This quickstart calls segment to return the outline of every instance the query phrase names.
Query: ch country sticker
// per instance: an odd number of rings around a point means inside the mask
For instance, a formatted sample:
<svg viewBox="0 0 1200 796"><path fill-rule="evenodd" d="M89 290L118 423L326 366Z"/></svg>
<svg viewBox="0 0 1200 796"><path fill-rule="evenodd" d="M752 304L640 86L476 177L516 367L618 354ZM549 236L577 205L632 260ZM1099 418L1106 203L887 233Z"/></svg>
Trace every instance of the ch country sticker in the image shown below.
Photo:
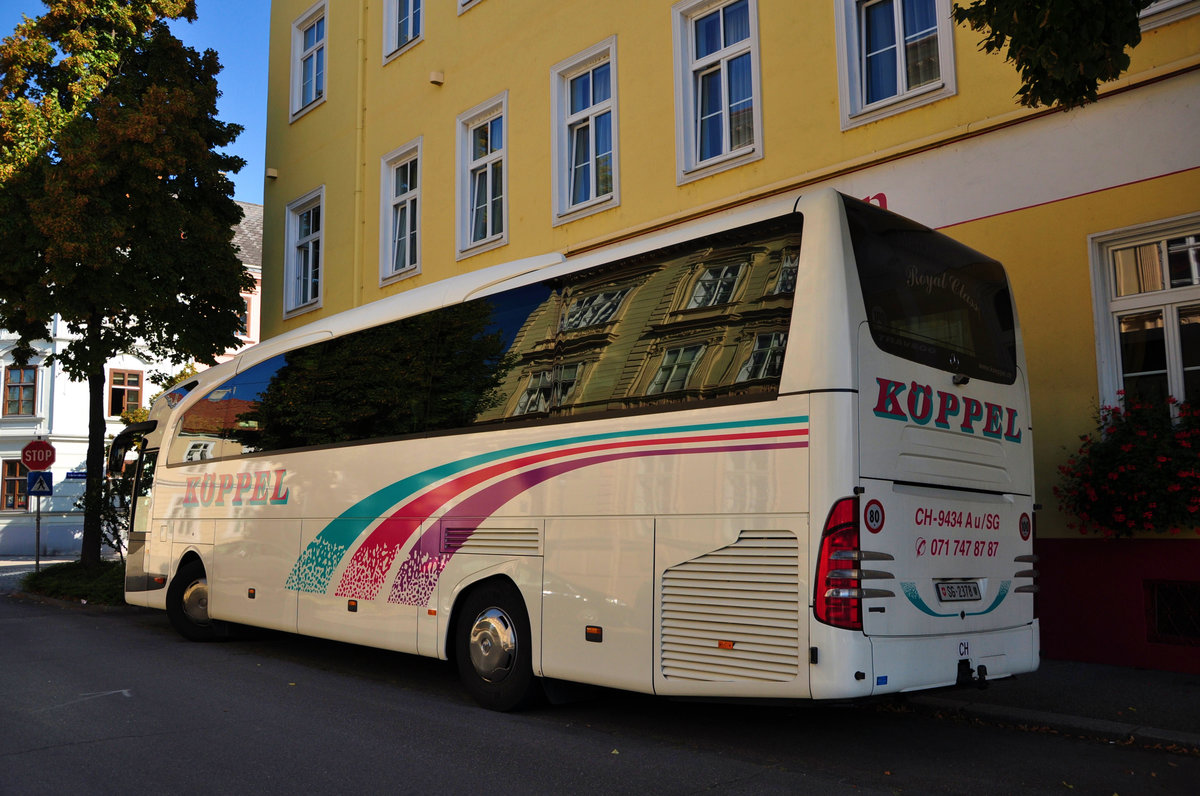
<svg viewBox="0 0 1200 796"><path fill-rule="evenodd" d="M288 503L289 491L284 484L287 474L286 468L237 473L209 474L187 478L183 507L261 505L281 505Z"/></svg>
<svg viewBox="0 0 1200 796"><path fill-rule="evenodd" d="M932 422L935 427L967 434L981 434L985 437L1017 443L1022 442L1022 430L1018 425L1018 410L968 396L960 398L957 394L935 389L931 386L914 381L910 383L877 377L878 395L873 411L877 417L925 425Z"/></svg>

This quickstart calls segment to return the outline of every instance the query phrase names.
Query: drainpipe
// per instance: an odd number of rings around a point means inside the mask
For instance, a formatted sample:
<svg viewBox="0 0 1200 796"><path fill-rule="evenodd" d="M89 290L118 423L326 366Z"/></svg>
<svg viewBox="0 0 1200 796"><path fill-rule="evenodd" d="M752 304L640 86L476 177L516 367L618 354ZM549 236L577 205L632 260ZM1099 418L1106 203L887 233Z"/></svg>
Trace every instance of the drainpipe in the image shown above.
<svg viewBox="0 0 1200 796"><path fill-rule="evenodd" d="M358 38L356 43L357 71L356 101L355 182L353 245L353 271L356 283L353 301L355 307L364 304L366 277L364 257L365 160L365 96L367 32L367 0L359 0Z"/></svg>

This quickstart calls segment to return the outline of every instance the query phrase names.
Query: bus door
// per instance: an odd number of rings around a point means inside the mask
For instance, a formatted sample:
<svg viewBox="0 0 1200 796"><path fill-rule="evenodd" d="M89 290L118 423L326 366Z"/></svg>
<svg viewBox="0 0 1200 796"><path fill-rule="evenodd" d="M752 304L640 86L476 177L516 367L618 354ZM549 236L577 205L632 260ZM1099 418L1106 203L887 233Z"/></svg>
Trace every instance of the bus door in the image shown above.
<svg viewBox="0 0 1200 796"><path fill-rule="evenodd" d="M108 479L115 484L120 501L127 500L128 520L128 548L126 554L126 568L125 591L130 592L141 592L165 588L165 578L158 582L147 573L146 562L151 534L151 498L158 455L158 449L146 449L145 435L156 427L155 421L130 425L119 434L110 447L108 462Z"/></svg>

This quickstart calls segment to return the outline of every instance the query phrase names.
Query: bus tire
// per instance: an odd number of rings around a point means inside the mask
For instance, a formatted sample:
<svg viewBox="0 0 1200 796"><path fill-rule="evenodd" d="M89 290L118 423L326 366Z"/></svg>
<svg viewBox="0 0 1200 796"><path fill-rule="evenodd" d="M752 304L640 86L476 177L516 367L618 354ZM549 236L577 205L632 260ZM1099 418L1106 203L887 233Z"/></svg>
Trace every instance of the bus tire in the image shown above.
<svg viewBox="0 0 1200 796"><path fill-rule="evenodd" d="M455 655L458 671L465 688L478 703L489 709L506 712L524 707L533 701L537 686L531 667L531 637L527 610L519 592L509 581L497 580L484 583L467 594L461 607L455 633Z"/></svg>
<svg viewBox="0 0 1200 796"><path fill-rule="evenodd" d="M174 629L187 639L193 641L210 641L224 634L222 625L208 616L209 593L206 574L203 564L200 560L191 560L180 567L170 585L167 592L166 607L169 620Z"/></svg>

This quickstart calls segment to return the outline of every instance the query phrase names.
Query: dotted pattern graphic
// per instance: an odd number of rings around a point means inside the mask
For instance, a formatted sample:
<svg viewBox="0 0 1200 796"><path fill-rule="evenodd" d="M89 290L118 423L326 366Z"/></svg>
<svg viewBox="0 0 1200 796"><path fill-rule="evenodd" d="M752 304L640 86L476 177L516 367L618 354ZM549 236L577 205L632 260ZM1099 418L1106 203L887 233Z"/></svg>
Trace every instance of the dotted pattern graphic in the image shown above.
<svg viewBox="0 0 1200 796"><path fill-rule="evenodd" d="M318 538L307 547L293 568L285 584L285 588L302 592L325 593L331 574L347 551L347 547Z"/></svg>
<svg viewBox="0 0 1200 796"><path fill-rule="evenodd" d="M440 576L450 559L451 555L439 553L430 553L419 550L413 550L401 566L388 599L389 603L413 606L428 606Z"/></svg>
<svg viewBox="0 0 1200 796"><path fill-rule="evenodd" d="M395 559L398 548L393 546L385 548L377 547L363 549L363 554L352 558L343 575L334 596L371 600L375 598L381 588L387 573Z"/></svg>

